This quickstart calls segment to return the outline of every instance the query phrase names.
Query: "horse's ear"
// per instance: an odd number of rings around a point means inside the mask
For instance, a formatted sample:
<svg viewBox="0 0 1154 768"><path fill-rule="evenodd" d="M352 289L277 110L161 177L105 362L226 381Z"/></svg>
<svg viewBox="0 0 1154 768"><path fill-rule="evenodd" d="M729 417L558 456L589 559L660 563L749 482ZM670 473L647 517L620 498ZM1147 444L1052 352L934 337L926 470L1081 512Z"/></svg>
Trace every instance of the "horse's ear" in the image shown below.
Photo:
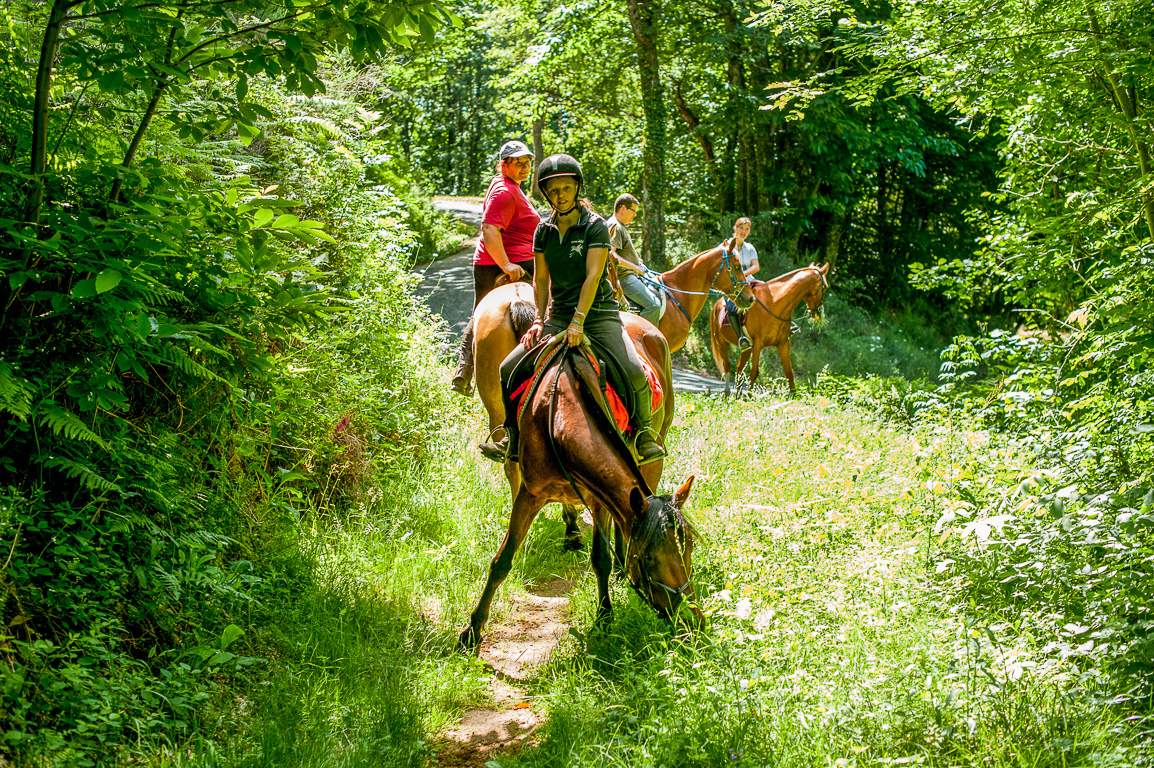
<svg viewBox="0 0 1154 768"><path fill-rule="evenodd" d="M819 271L824 275L824 274L828 274L828 273L830 269L830 265L827 261L827 263L823 264Z"/></svg>
<svg viewBox="0 0 1154 768"><path fill-rule="evenodd" d="M634 487L630 494L630 506L633 513L637 517L644 515L648 509L648 501L638 487Z"/></svg>
<svg viewBox="0 0 1154 768"><path fill-rule="evenodd" d="M691 475L685 482L676 492L674 496L673 503L678 509L682 509L689 495L695 476Z"/></svg>

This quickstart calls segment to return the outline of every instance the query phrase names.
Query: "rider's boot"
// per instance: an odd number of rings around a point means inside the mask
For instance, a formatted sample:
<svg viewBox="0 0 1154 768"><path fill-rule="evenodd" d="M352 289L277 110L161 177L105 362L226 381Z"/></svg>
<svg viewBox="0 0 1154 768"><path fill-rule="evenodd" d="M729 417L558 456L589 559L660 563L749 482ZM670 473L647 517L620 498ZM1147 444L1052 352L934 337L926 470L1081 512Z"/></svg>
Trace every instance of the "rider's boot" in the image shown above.
<svg viewBox="0 0 1154 768"><path fill-rule="evenodd" d="M499 463L510 462L517 463L519 459L519 436L517 422L517 411L516 404L503 392L506 416L504 428L505 434L499 439L480 443L478 447L484 457Z"/></svg>
<svg viewBox="0 0 1154 768"><path fill-rule="evenodd" d="M666 455L664 450L656 439L657 434L651 426L652 414L652 408L651 391L647 388L639 392L635 393L636 409L635 425L636 431L633 448L640 466L661 459Z"/></svg>
<svg viewBox="0 0 1154 768"><path fill-rule="evenodd" d="M468 397L473 394L472 380L474 370L473 351L472 346L474 331L472 319L470 319L462 338L458 353L458 365L451 382L451 389L459 394Z"/></svg>
<svg viewBox="0 0 1154 768"><path fill-rule="evenodd" d="M735 304L731 299L726 299L727 317L728 322L737 337L739 349L743 351L750 349L752 344L749 338L746 334L739 314Z"/></svg>

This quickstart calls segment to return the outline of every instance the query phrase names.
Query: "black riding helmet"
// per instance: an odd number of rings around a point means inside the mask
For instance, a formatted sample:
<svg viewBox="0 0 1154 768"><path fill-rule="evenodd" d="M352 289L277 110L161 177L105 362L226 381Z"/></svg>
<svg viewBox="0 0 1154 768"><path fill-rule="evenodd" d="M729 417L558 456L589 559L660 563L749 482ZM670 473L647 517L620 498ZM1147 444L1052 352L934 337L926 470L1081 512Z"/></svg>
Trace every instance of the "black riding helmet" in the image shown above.
<svg viewBox="0 0 1154 768"><path fill-rule="evenodd" d="M583 185L583 176L580 164L575 158L566 154L556 154L546 157L539 166L537 177L537 186L542 196L548 200L544 187L545 181L551 178L565 176L574 176L578 187L578 193L574 204L580 197L581 189ZM563 215L569 212L558 212Z"/></svg>

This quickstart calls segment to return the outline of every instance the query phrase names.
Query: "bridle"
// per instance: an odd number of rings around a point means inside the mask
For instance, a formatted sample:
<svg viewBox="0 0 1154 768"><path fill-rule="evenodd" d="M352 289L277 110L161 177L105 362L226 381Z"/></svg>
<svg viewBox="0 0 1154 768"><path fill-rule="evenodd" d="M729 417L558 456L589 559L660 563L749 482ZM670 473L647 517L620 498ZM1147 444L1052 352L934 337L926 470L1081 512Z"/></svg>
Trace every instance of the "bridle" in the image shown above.
<svg viewBox="0 0 1154 768"><path fill-rule="evenodd" d="M751 286L751 282L740 270L740 257L735 253L723 249L722 265L714 275L710 288L710 293L723 293L715 288L716 282L723 269L727 271L731 281L731 291L727 294L722 294L729 300L734 300L744 286ZM737 274L741 274L741 280L737 279ZM735 269L734 260L737 265Z"/></svg>
<svg viewBox="0 0 1154 768"><path fill-rule="evenodd" d="M811 312L821 308L824 298L825 289L828 289L828 282L825 274L817 267L811 265L800 269L796 271L800 271L810 270L816 273L823 287L822 292L816 307ZM782 322L791 324L791 332L796 333L801 327L792 323L792 317L788 318L782 318L775 313L754 293L754 299L769 315Z"/></svg>

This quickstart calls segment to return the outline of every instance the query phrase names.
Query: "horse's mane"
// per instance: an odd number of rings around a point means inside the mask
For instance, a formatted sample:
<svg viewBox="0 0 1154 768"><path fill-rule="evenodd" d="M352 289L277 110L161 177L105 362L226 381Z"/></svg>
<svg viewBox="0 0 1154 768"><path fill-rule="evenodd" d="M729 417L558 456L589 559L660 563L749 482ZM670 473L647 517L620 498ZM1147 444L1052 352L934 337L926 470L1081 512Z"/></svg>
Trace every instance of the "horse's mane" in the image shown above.
<svg viewBox="0 0 1154 768"><path fill-rule="evenodd" d="M592 412L594 422L598 424L601 432L614 447L647 497L653 493L642 474L628 447L608 414L608 407L604 400L599 378L590 362L582 352L570 352L561 365L569 365L574 374L585 386L578 389L585 393L587 410Z"/></svg>
<svg viewBox="0 0 1154 768"><path fill-rule="evenodd" d="M661 503L655 503L651 500L646 513L636 518L631 537L631 545L637 547L640 552L647 552L651 547L660 543L665 538L665 531L672 522L687 540L695 540L699 537L696 529L684 516L680 509L671 504L668 496L652 497ZM680 545L686 544L684 539Z"/></svg>

